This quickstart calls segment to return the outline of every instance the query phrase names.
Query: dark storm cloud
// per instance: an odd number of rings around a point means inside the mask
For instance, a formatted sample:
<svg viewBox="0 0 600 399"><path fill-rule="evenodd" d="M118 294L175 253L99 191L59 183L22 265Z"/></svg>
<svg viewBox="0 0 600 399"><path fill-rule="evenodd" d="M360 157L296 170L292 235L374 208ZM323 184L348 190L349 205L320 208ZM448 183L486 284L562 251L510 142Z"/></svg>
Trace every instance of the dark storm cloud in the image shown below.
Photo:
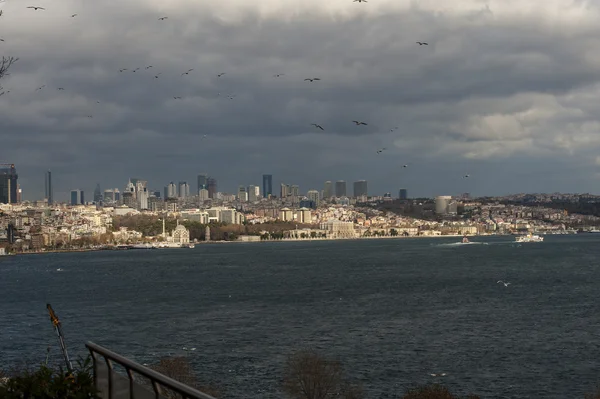
<svg viewBox="0 0 600 399"><path fill-rule="evenodd" d="M222 190L233 191L238 184L260 184L260 173L275 173L275 182L300 183L302 191L322 187L322 180L368 179L372 193L395 192L400 185L429 196L441 192L472 191L479 194L525 191L536 178L522 173L522 168L541 172L559 157L563 169L552 169L557 187L548 182L547 192L573 187L579 191L590 191L598 169L591 151L600 147L600 125L594 105L600 97L600 58L595 52L600 30L593 22L599 11L585 2L550 1L541 12L534 1L492 3L460 1L441 7L432 2L418 3L383 1L359 5L348 1L302 3L286 9L282 1L268 1L255 6L230 0L217 6L141 1L110 5L75 1L41 4L47 11L26 10L21 3L2 3L5 13L0 19L1 54L21 57L2 85L12 92L0 98L0 131L3 147L12 150L0 156L18 164L22 183L29 199L41 195L43 169L53 168L64 191L77 186L91 190L97 180L104 186L123 186L129 176L143 176L158 188L172 180L187 180L193 185L195 173L205 171L219 179ZM561 185L566 164L579 171L577 184ZM466 185L460 178L476 168L487 176ZM504 162L515 178L504 181L495 162ZM367 122L368 126L354 126L353 119ZM322 124L324 131L314 129L310 123ZM417 40L427 41L430 46L417 46ZM413 168L401 168L405 162L415 163ZM382 155L375 152L383 146L388 148ZM316 76L322 81L305 82ZM485 182L502 181L502 186Z"/></svg>

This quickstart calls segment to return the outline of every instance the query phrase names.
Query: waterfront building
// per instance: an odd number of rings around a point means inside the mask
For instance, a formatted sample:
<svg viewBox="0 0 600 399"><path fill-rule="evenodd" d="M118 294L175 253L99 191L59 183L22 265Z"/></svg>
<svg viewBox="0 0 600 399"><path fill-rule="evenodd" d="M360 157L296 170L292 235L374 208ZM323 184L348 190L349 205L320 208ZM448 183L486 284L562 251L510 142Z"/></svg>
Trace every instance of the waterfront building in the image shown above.
<svg viewBox="0 0 600 399"><path fill-rule="evenodd" d="M337 220L332 219L320 225L321 230L325 230L328 238L356 238L356 233L353 222L348 222Z"/></svg>
<svg viewBox="0 0 600 399"><path fill-rule="evenodd" d="M435 213L439 215L444 215L449 213L449 207L452 200L452 196L437 196L435 199Z"/></svg>
<svg viewBox="0 0 600 399"><path fill-rule="evenodd" d="M297 222L301 223L308 224L312 223L312 214L310 209L304 207L297 210L296 218Z"/></svg>
<svg viewBox="0 0 600 399"><path fill-rule="evenodd" d="M366 180L359 180L359 181L353 183L353 193L355 198L366 196L368 195L367 182Z"/></svg>
<svg viewBox="0 0 600 399"><path fill-rule="evenodd" d="M190 234L188 229L184 226L179 224L177 220L177 225L175 229L172 233L172 242L174 243L185 244L189 244L190 242Z"/></svg>
<svg viewBox="0 0 600 399"><path fill-rule="evenodd" d="M293 213L291 209L286 207L284 208L282 208L279 213L279 219L283 221L293 221Z"/></svg>
<svg viewBox="0 0 600 399"><path fill-rule="evenodd" d="M401 188L399 191L399 198L400 200L404 200L408 199L407 193L407 189Z"/></svg>
<svg viewBox="0 0 600 399"><path fill-rule="evenodd" d="M313 202L315 208L319 206L320 202L320 193L316 190L309 190L307 193L307 197L309 201Z"/></svg>
<svg viewBox="0 0 600 399"><path fill-rule="evenodd" d="M215 178L209 177L207 180L207 186L208 194L210 199L216 198L217 190L217 181Z"/></svg>

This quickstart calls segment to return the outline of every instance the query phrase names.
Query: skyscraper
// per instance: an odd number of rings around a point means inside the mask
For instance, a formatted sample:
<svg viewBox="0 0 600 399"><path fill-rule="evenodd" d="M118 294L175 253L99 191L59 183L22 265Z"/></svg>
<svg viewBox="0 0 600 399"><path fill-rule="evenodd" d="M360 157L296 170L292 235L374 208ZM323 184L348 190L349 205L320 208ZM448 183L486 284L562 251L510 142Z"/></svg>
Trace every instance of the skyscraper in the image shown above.
<svg viewBox="0 0 600 399"><path fill-rule="evenodd" d="M70 205L74 206L75 205L83 204L84 199L84 195L82 191L78 189L74 189L76 190L71 190L70 195Z"/></svg>
<svg viewBox="0 0 600 399"><path fill-rule="evenodd" d="M242 202L247 202L249 199L249 194L246 187L242 185L241 185L238 187L238 191L237 196L239 201Z"/></svg>
<svg viewBox="0 0 600 399"><path fill-rule="evenodd" d="M291 194L291 189L290 185L284 184L286 183L281 183L280 188L280 198L285 198L289 195Z"/></svg>
<svg viewBox="0 0 600 399"><path fill-rule="evenodd" d="M407 198L407 189L405 189L401 188L399 191L399 199L404 200L408 199Z"/></svg>
<svg viewBox="0 0 600 399"><path fill-rule="evenodd" d="M4 203L9 204L17 203L18 185L18 176L14 164L0 164L0 203Z"/></svg>
<svg viewBox="0 0 600 399"><path fill-rule="evenodd" d="M196 194L198 194L199 193L201 189L207 189L207 183L208 185L207 179L208 181L208 176L205 174L199 174L197 178L197 189Z"/></svg>
<svg viewBox="0 0 600 399"><path fill-rule="evenodd" d="M209 177L207 180L207 186L208 194L210 199L216 198L217 190L217 181L215 178Z"/></svg>
<svg viewBox="0 0 600 399"><path fill-rule="evenodd" d="M248 199L250 202L254 202L258 200L259 191L257 190L259 187L253 185L249 185L247 190L248 192Z"/></svg>
<svg viewBox="0 0 600 399"><path fill-rule="evenodd" d="M272 189L272 175L268 174L270 175L263 175L263 197L266 198L273 194Z"/></svg>
<svg viewBox="0 0 600 399"><path fill-rule="evenodd" d="M167 188L167 191L166 198L176 198L177 196L177 187L174 182L170 182Z"/></svg>
<svg viewBox="0 0 600 399"><path fill-rule="evenodd" d="M367 182L366 180L361 180L353 183L353 193L355 198L362 196L366 196L368 195Z"/></svg>
<svg viewBox="0 0 600 399"><path fill-rule="evenodd" d="M332 197L332 182L330 181L326 181L324 184L323 195L323 199L328 199Z"/></svg>
<svg viewBox="0 0 600 399"><path fill-rule="evenodd" d="M188 183L184 181L180 181L179 184L179 197L181 198L185 198L189 197L190 192Z"/></svg>
<svg viewBox="0 0 600 399"><path fill-rule="evenodd" d="M318 207L320 202L320 193L316 190L310 190L307 192L307 196L310 202L314 203L314 207Z"/></svg>
<svg viewBox="0 0 600 399"><path fill-rule="evenodd" d="M47 200L48 205L54 204L53 203L53 192L52 179L52 175L50 170L48 170L45 174L45 197Z"/></svg>
<svg viewBox="0 0 600 399"><path fill-rule="evenodd" d="M338 180L335 184L335 193L336 197L343 197L347 195L346 186L346 182L342 180Z"/></svg>
<svg viewBox="0 0 600 399"><path fill-rule="evenodd" d="M94 191L94 197L93 199L96 204L102 202L103 198L102 192L100 187L99 183L98 183Z"/></svg>

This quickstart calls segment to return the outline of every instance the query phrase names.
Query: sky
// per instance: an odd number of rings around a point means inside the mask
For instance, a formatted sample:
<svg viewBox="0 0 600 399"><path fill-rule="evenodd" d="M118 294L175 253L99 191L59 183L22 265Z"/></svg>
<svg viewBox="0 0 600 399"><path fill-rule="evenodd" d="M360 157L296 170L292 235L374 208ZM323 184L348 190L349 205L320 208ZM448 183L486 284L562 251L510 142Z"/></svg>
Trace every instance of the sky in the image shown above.
<svg viewBox="0 0 600 399"><path fill-rule="evenodd" d="M197 175L203 172L219 180L219 191L236 193L238 185L262 184L261 174L272 174L276 194L280 183L299 184L301 192L322 188L325 180L369 181L369 194L380 195L406 187L410 196L454 195L468 192L474 195L498 195L526 192L600 192L600 2L579 0L526 0L418 0L368 0L367 4L344 0L265 0L258 2L243 0L140 0L116 1L42 0L32 1L7 0L0 2L0 55L20 58L0 84L6 94L0 96L0 162L15 163L25 200L44 197L44 171L52 169L56 199L66 201L69 189L84 189L89 199L95 186L124 188L130 176L147 180L150 188L160 190L171 181L188 181L195 192ZM27 9L29 4L46 10Z"/></svg>

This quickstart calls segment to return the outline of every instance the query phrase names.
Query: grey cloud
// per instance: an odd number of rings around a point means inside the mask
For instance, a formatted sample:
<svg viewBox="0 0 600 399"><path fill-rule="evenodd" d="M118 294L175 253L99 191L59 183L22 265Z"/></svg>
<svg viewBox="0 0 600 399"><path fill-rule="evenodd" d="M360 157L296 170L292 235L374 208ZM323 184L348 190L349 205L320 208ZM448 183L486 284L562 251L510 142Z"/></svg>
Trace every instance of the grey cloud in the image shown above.
<svg viewBox="0 0 600 399"><path fill-rule="evenodd" d="M438 12L415 6L382 14L370 12L346 16L299 10L295 15L279 18L248 11L239 18L227 18L213 10L160 10L150 3L128 2L117 7L73 1L50 6L46 12L29 13L12 3L0 21L2 37L7 39L0 51L22 58L2 84L12 92L0 99L0 135L18 166L25 191L40 196L44 168L54 168L64 191L76 186L92 190L97 180L107 186L122 186L130 174L145 177L159 188L172 179L194 181L194 174L205 170L219 179L224 190L233 191L238 184L260 184L260 173L272 173L283 181L300 184L302 189L321 188L323 180L366 178L373 193L395 192L402 184L416 194L470 191L481 194L521 191L543 180L546 192L574 186L579 191L594 191L584 171L595 177L596 169L576 156L600 147L600 125L594 105L599 100L600 58L593 54L600 28L563 22L548 23L548 17L514 9L513 15L481 2L466 13ZM562 168L552 169L554 180L518 174L520 167L540 173L560 156ZM470 170L480 170L488 176L466 184L459 178ZM499 174L514 167L520 179L505 179ZM575 180L564 172L568 164L584 177ZM403 162L416 161L416 168L402 169ZM352 119L365 120L369 126L353 126ZM320 123L326 130L316 132L309 124ZM374 152L379 147L390 148L380 157ZM306 77L322 77L320 82L304 82ZM430 46L417 46L416 40L426 40ZM161 15L170 15L164 22L156 19ZM194 67L189 76L180 74Z"/></svg>

